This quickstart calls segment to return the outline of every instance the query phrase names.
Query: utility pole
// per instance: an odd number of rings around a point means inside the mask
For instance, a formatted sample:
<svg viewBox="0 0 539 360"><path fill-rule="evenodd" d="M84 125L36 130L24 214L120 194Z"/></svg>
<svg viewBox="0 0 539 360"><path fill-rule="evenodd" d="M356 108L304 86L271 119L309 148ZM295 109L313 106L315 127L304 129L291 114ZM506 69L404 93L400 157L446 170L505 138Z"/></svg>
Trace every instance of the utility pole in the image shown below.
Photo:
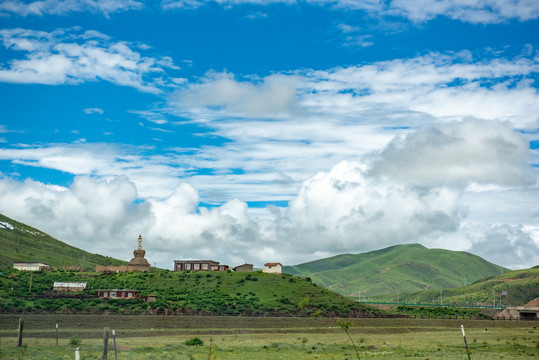
<svg viewBox="0 0 539 360"><path fill-rule="evenodd" d="M444 290L440 289L440 305L442 305L442 291Z"/></svg>

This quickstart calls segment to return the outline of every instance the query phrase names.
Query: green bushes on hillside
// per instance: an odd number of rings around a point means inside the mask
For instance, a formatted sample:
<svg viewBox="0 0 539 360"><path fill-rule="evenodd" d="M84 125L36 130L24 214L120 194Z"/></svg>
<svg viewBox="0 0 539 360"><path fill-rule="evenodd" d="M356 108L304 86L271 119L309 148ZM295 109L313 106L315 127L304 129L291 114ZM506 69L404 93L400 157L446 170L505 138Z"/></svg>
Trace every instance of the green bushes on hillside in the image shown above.
<svg viewBox="0 0 539 360"><path fill-rule="evenodd" d="M159 271L148 273L122 273L110 274L87 272L46 271L32 272L22 272L12 269L7 269L0 277L0 312L40 312L146 314L197 314L220 315L260 315L331 316L372 316L380 313L379 311L321 288L308 281L288 275L277 276L263 273L203 272L181 272ZM140 295L157 294L157 302L145 302L139 299L126 300L97 298L98 289L128 289L137 290ZM86 290L79 294L58 294L52 291L54 281L73 282L87 282ZM305 297L309 299L308 304L300 304Z"/></svg>

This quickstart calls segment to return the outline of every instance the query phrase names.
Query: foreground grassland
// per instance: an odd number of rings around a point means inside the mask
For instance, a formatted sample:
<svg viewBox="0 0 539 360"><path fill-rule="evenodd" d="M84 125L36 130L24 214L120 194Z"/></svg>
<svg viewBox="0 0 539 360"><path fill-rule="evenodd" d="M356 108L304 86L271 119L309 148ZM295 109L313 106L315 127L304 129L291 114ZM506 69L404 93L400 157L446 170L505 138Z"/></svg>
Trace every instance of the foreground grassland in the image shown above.
<svg viewBox="0 0 539 360"><path fill-rule="evenodd" d="M345 333L337 324L336 319L324 318L281 318L165 316L25 315L25 335L23 348L16 348L18 315L0 315L0 359L74 359L75 345L69 345L69 338L79 336L83 340L79 346L82 359L101 359L103 328L108 327L116 330L117 359L344 359L355 359L356 355L353 347ZM431 359L466 359L466 354L459 325L464 324L472 359L530 359L539 357L538 323L509 321L494 321L395 319L354 319L350 331L352 338L358 347L361 359L401 359L408 358ZM197 336L205 342L203 346L187 346L184 342ZM54 326L59 323L60 346L56 346ZM114 359L113 341L111 337L109 348L109 359Z"/></svg>

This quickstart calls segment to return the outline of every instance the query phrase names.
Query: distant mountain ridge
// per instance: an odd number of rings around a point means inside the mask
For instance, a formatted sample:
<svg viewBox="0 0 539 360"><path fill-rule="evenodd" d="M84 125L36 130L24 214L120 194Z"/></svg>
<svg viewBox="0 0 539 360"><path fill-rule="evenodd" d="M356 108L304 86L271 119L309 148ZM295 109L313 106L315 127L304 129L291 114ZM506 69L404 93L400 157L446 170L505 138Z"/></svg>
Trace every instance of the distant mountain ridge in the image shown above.
<svg viewBox="0 0 539 360"><path fill-rule="evenodd" d="M389 294L395 294L419 291L423 290L449 288L471 283L481 279L500 274L508 269L491 263L478 256L465 252L440 249L428 249L419 244L397 245L382 249L359 254L345 254L292 266L285 266L283 272L294 275L301 275L309 277L316 283L343 295L357 297L361 294L361 298Z"/></svg>
<svg viewBox="0 0 539 360"><path fill-rule="evenodd" d="M54 267L71 266L80 266L89 269L94 269L96 265L117 265L126 264L126 262L109 257L90 253L62 242L39 230L0 214L0 247L2 250L0 253L0 268L11 267L14 262L42 262Z"/></svg>

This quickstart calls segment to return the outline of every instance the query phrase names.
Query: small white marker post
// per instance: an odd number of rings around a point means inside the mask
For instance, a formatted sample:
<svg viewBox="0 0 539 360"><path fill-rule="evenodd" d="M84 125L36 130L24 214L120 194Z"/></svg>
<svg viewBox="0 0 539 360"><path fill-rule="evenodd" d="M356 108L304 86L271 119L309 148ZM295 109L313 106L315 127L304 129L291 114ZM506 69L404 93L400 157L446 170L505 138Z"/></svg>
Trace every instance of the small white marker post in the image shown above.
<svg viewBox="0 0 539 360"><path fill-rule="evenodd" d="M115 360L117 360L117 353L116 344L115 331L113 328L112 333L113 337L113 341L115 356Z"/></svg>
<svg viewBox="0 0 539 360"><path fill-rule="evenodd" d="M56 346L58 346L58 323L56 323Z"/></svg>
<svg viewBox="0 0 539 360"><path fill-rule="evenodd" d="M80 357L79 348L76 348L75 351L75 360L80 360Z"/></svg>
<svg viewBox="0 0 539 360"><path fill-rule="evenodd" d="M468 360L471 360L467 344L467 342L464 329L463 325L461 325L462 334L463 336L466 349L468 358Z"/></svg>

